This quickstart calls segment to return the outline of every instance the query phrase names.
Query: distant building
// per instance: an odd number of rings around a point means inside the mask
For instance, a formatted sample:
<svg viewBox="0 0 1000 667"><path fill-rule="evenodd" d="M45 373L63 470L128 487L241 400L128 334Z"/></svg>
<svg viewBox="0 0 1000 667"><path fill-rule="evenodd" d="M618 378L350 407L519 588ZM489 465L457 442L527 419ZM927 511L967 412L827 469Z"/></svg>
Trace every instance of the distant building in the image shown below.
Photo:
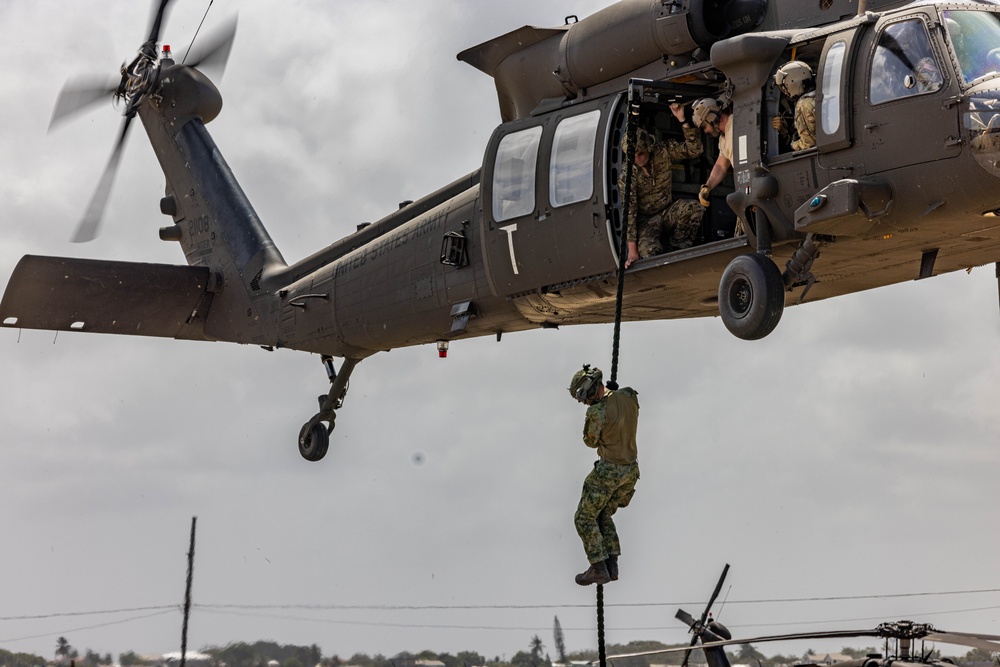
<svg viewBox="0 0 1000 667"><path fill-rule="evenodd" d="M443 662L436 660L432 660L408 658L393 658L391 661L394 667L445 667Z"/></svg>
<svg viewBox="0 0 1000 667"><path fill-rule="evenodd" d="M839 653L813 654L810 653L806 655L804 659L806 663L820 665L832 665L836 663L849 661L855 659L850 656L845 654Z"/></svg>
<svg viewBox="0 0 1000 667"><path fill-rule="evenodd" d="M185 655L185 664L190 667L210 667L212 659L211 655L192 651L188 651ZM179 667L181 660L181 654L178 650L177 652L166 653L162 657L166 667Z"/></svg>

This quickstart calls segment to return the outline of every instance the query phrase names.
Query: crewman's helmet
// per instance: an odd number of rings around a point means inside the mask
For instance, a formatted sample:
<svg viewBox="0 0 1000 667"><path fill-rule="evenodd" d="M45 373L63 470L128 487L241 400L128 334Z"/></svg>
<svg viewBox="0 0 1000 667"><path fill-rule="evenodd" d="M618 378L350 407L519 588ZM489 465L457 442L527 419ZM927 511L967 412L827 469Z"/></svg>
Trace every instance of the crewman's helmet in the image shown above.
<svg viewBox="0 0 1000 667"><path fill-rule="evenodd" d="M722 109L719 100L712 98L703 98L696 101L692 106L692 121L696 127L701 128L705 122L713 126L717 125L721 115Z"/></svg>
<svg viewBox="0 0 1000 667"><path fill-rule="evenodd" d="M648 153L652 152L654 141L648 132L642 128L638 128L636 134L636 154L645 152ZM627 135L622 138L622 146L623 154L627 156L628 152L628 140Z"/></svg>
<svg viewBox="0 0 1000 667"><path fill-rule="evenodd" d="M813 88L813 71L805 62L794 60L785 64L778 69L773 78L775 83L782 93L794 100Z"/></svg>
<svg viewBox="0 0 1000 667"><path fill-rule="evenodd" d="M593 369L589 364L585 364L582 369L576 372L572 378L568 389L571 395L577 400L582 403L588 403L597 393L602 384L603 375L601 369L594 367Z"/></svg>

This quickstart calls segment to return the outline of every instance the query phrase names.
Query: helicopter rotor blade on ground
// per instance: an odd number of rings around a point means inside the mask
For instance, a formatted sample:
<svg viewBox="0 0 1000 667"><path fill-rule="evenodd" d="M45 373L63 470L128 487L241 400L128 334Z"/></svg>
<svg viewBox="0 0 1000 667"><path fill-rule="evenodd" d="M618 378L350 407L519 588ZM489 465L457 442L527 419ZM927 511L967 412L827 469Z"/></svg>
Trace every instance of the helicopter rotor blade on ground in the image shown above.
<svg viewBox="0 0 1000 667"><path fill-rule="evenodd" d="M1000 652L1000 636L941 631L928 634L923 640L953 644L977 648L990 652Z"/></svg>

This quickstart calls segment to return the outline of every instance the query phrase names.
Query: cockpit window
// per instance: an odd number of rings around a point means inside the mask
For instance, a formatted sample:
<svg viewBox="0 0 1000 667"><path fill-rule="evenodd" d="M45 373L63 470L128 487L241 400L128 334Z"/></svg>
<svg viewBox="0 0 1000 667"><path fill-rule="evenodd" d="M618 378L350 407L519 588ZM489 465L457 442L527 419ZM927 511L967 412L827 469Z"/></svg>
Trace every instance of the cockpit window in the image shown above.
<svg viewBox="0 0 1000 667"><path fill-rule="evenodd" d="M952 48L959 65L960 72L964 83L968 84L985 76L1000 73L1000 15L984 11L958 10L946 10L942 12Z"/></svg>
<svg viewBox="0 0 1000 667"><path fill-rule="evenodd" d="M535 208L535 180L537 157L542 130L540 125L504 136L500 142L494 166L492 190L493 216L496 221L502 221L530 214Z"/></svg>
<svg viewBox="0 0 1000 667"><path fill-rule="evenodd" d="M554 208L586 200L593 194L594 154L597 128L600 118L600 110L596 110L561 120L554 133L549 180L550 202Z"/></svg>
<svg viewBox="0 0 1000 667"><path fill-rule="evenodd" d="M910 19L890 24L885 28L879 38L872 61L869 97L871 104L876 105L910 96L937 91L944 84L940 68L934 57L924 23L918 19Z"/></svg>
<svg viewBox="0 0 1000 667"><path fill-rule="evenodd" d="M964 127L973 156L980 165L994 176L1000 176L1000 93L993 91L986 91L971 97L966 110L963 115Z"/></svg>

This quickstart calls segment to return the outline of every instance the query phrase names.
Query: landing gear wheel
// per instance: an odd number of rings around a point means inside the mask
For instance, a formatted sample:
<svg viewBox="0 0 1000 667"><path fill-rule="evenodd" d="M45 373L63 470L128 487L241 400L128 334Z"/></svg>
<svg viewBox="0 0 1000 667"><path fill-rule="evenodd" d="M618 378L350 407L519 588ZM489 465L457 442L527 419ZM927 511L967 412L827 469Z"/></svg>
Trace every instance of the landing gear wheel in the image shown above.
<svg viewBox="0 0 1000 667"><path fill-rule="evenodd" d="M755 340L765 337L777 326L783 312L785 287L781 273L772 260L765 256L757 254L744 254L733 259L724 272L720 284L718 297L721 316L726 327L734 335L745 340Z"/></svg>
<svg viewBox="0 0 1000 667"><path fill-rule="evenodd" d="M329 444L329 433L326 426L322 422L316 421L309 421L301 428L298 439L298 445L301 456L307 460L313 462L321 460L326 455Z"/></svg>

